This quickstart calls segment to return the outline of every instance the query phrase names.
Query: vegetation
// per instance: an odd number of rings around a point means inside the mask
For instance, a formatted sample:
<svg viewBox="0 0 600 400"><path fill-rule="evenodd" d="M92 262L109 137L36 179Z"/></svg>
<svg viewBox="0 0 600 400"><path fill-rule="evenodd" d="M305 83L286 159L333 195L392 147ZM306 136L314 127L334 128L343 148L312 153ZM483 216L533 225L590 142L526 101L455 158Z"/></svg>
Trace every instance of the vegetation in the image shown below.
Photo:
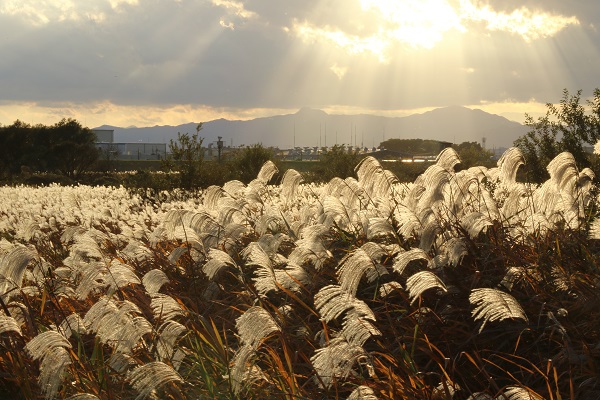
<svg viewBox="0 0 600 400"><path fill-rule="evenodd" d="M82 127L77 121L70 119L64 119L52 126L36 125L30 125L17 120L12 125L0 126L0 175L5 179L11 179L13 175L23 172L38 171L62 174L70 178L77 178L83 173L92 169L98 160L99 154L95 146L95 136L90 129Z"/></svg>
<svg viewBox="0 0 600 400"><path fill-rule="evenodd" d="M573 156L562 152L547 166L551 178L539 187L514 180L523 158L518 148L509 149L495 168L457 171L458 154L450 147L412 183L401 183L371 156L360 161L353 178L334 178L326 184L303 184L301 174L288 169L278 185L267 185L276 172L275 164L267 162L248 186L234 180L187 197L180 188L141 198L121 188L88 187L0 188L0 374L0 389L6 398L126 399L130 398L325 399L597 399L600 394L600 224L593 219L594 199L589 169L578 171Z"/></svg>
<svg viewBox="0 0 600 400"><path fill-rule="evenodd" d="M230 177L229 179L236 179L241 181L247 183L255 179L263 165L268 161L273 161L274 157L273 150L266 148L261 144L256 144L244 148L234 153L230 159L226 160L226 168Z"/></svg>
<svg viewBox="0 0 600 400"><path fill-rule="evenodd" d="M464 142L460 144L451 146L457 151L461 161L461 168L465 169L477 166L483 166L487 168L495 166L493 158L494 154L490 151L484 148L478 142Z"/></svg>
<svg viewBox="0 0 600 400"><path fill-rule="evenodd" d="M386 149L413 156L422 155L436 155L443 150L443 149L452 145L451 143L434 140L420 139L388 139L381 143L380 147Z"/></svg>
<svg viewBox="0 0 600 400"><path fill-rule="evenodd" d="M191 135L188 133L178 133L177 140L170 139L169 150L164 161L164 168L168 170L173 170L178 172L179 187L190 190L201 187L201 175L203 167L204 155L204 150L202 146L203 140L199 135L200 130L202 130L202 122L196 127L196 133Z"/></svg>
<svg viewBox="0 0 600 400"><path fill-rule="evenodd" d="M342 145L335 145L325 152L321 154L319 160L313 170L312 180L319 182L327 182L336 177L342 178L355 177L354 168L363 157L357 150L348 150Z"/></svg>
<svg viewBox="0 0 600 400"><path fill-rule="evenodd" d="M571 96L566 88L558 105L548 103L546 115L535 120L531 116L526 114L526 125L530 127L530 132L515 141L515 145L523 152L526 162L526 169L529 180L539 183L547 179L548 175L545 169L546 165L561 152L566 151L571 153L580 167L594 167L596 175L600 172L584 147L593 146L600 140L600 89L595 89L592 100L587 101L588 111L581 101L581 90Z"/></svg>

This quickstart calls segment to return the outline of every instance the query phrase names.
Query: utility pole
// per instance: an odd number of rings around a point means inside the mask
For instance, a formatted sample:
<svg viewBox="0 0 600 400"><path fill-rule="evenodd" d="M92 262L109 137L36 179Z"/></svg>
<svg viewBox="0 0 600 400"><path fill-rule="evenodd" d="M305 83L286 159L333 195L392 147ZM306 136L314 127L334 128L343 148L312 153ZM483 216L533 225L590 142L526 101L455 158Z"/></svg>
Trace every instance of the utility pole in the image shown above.
<svg viewBox="0 0 600 400"><path fill-rule="evenodd" d="M221 160L221 157L223 146L222 136L218 136L217 146L218 148L218 161L220 164Z"/></svg>

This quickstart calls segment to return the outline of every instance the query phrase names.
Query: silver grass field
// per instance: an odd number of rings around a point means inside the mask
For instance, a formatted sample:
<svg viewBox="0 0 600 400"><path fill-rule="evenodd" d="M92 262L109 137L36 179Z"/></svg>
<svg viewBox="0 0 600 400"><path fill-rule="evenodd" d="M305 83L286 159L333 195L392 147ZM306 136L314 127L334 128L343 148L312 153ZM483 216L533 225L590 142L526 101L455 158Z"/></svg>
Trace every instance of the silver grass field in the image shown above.
<svg viewBox="0 0 600 400"><path fill-rule="evenodd" d="M561 153L547 167L550 178L540 186L517 181L517 171L524 161L518 148L510 148L492 169L477 167L458 171L459 157L450 147L415 182L403 183L369 156L356 165L356 178L335 178L325 185L305 184L301 174L291 169L282 174L269 161L249 185L234 180L185 197L175 191L146 196L111 187L1 187L0 196L0 395L10 398L83 399L594 399L600 398L600 224L596 218L598 200L591 170L579 170L570 153Z"/></svg>

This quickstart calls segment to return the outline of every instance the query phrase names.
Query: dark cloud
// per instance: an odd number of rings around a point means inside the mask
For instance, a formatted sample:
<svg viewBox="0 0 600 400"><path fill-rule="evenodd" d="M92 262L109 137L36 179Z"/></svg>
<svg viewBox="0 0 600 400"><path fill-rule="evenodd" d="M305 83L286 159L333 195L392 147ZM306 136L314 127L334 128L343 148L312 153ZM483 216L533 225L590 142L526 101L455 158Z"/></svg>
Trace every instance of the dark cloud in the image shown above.
<svg viewBox="0 0 600 400"><path fill-rule="evenodd" d="M123 5L115 11L104 2L104 8L87 9L88 15L104 11L104 19L53 19L47 23L34 25L21 15L0 14L0 101L55 101L88 102L108 100L116 104L142 105L159 104L206 104L218 107L298 108L302 106L343 105L385 109L426 107L501 101L526 101L533 97L543 102L556 100L563 88L589 90L599 85L596 68L600 63L600 36L592 24L600 29L599 11L593 0L573 2L557 1L489 1L494 10L508 13L523 6L565 16L576 16L582 25L567 27L554 36L528 41L513 32L485 31L482 23L473 23L467 32L447 31L443 40L431 49L413 48L401 43L390 43L387 62L380 62L373 53L351 54L328 40L304 41L293 34L294 23L308 22L313 26L365 38L378 32L374 13L360 13L359 2L300 0L269 2L250 0L243 3L250 16L236 14L232 9L205 1L140 0L138 5Z"/></svg>

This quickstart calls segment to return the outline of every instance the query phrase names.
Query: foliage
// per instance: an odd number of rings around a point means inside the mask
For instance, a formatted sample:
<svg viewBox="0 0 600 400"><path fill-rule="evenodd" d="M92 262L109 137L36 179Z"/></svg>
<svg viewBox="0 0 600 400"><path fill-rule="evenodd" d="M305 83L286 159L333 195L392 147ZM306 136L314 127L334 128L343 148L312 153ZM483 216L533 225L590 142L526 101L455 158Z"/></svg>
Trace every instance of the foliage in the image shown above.
<svg viewBox="0 0 600 400"><path fill-rule="evenodd" d="M383 162L382 164L389 170L394 173L400 182L408 183L412 182L426 170L430 165L429 163L413 163L415 162L406 163L399 161L394 161L392 162Z"/></svg>
<svg viewBox="0 0 600 400"><path fill-rule="evenodd" d="M388 139L382 142L380 146L383 148L412 156L417 155L436 155L445 148L451 146L451 143L434 140L424 139L399 139L396 138L392 139Z"/></svg>
<svg viewBox="0 0 600 400"><path fill-rule="evenodd" d="M317 182L326 182L336 177L345 178L355 176L354 172L354 168L358 163L362 157L357 150L347 150L343 145L335 145L327 151L321 154L317 165L313 171L313 180Z"/></svg>
<svg viewBox="0 0 600 400"><path fill-rule="evenodd" d="M534 182L543 182L547 177L545 166L556 156L561 152L566 151L571 153L581 168L591 166L590 155L585 151L584 146L593 146L600 138L600 89L595 89L592 99L587 102L588 112L581 102L581 89L572 95L564 88L562 97L558 105L547 103L546 115L535 120L531 116L526 114L525 124L530 128L529 132L515 141L515 146L521 149L525 157L529 179Z"/></svg>
<svg viewBox="0 0 600 400"><path fill-rule="evenodd" d="M274 159L274 155L271 149L263 147L263 144L256 144L244 148L234 153L232 158L227 160L227 167L231 177L230 179L236 179L246 183L248 183L255 178L263 165L266 162Z"/></svg>
<svg viewBox="0 0 600 400"><path fill-rule="evenodd" d="M477 142L464 142L457 145L453 145L453 147L457 152L461 160L461 168L466 169L477 166L493 167L494 163L492 159L493 154L490 150L485 149Z"/></svg>
<svg viewBox="0 0 600 400"><path fill-rule="evenodd" d="M167 170L174 170L179 172L179 187L186 189L194 189L202 186L201 176L204 158L204 150L202 146L203 140L199 135L200 130L202 130L202 122L196 127L196 133L191 135L188 133L181 134L179 131L177 140L171 139L169 145L169 150L164 162L163 168Z"/></svg>
<svg viewBox="0 0 600 400"><path fill-rule="evenodd" d="M457 153L449 147L414 182L402 183L370 156L355 167L355 177L335 178L324 184L304 184L299 173L290 169L278 185L267 185L276 170L269 162L248 186L234 180L196 193L177 189L138 196L118 187L0 187L0 358L0 389L7 398L191 399L206 398L239 399L439 399L498 398L595 399L599 397L600 344L600 223L589 218L594 202L589 170L579 174L572 155L562 153L549 164L550 179L539 187L514 180L523 159L518 149L509 149L495 167L456 171Z"/></svg>
<svg viewBox="0 0 600 400"><path fill-rule="evenodd" d="M12 125L0 126L0 173L5 177L9 177L20 172L23 166L32 171L60 173L71 178L77 178L83 173L92 169L98 160L99 155L95 145L95 136L91 130L83 127L76 121L72 119L63 119L52 126L36 125L32 126L17 120Z"/></svg>

